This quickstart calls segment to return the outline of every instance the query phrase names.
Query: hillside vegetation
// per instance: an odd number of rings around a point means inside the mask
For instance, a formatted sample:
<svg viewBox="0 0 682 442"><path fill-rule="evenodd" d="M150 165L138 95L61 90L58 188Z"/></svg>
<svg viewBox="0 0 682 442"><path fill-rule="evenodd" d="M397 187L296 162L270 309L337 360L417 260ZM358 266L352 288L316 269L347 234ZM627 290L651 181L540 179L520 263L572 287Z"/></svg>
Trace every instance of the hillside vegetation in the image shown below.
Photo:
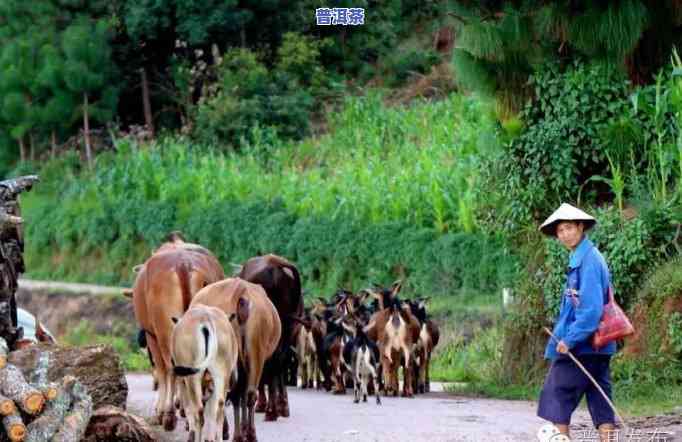
<svg viewBox="0 0 682 442"><path fill-rule="evenodd" d="M112 284L131 284L133 266L140 263L169 231L178 229L215 252L226 269L258 253L276 252L296 262L303 274L307 299L402 279L406 295L432 296L432 309L450 329L435 364L438 378L465 381L467 391L509 397L534 397L546 370L542 326L551 324L557 312L568 252L536 228L562 201L578 205L599 220L590 236L605 256L611 270L617 299L636 320L637 333L613 361L618 401L632 403L631 412L666 411L682 401L681 348L682 283L678 277L682 229L682 35L682 7L678 1L558 2L530 1L356 2L365 12L366 26L316 26L314 11L319 2L303 0L282 8L282 2L212 2L199 12L182 0L90 2L36 0L28 10L24 1L0 0L0 150L2 175L39 172L42 182L21 201L26 227L27 266L31 277ZM498 301L502 287L512 288L514 305L502 313Z"/></svg>

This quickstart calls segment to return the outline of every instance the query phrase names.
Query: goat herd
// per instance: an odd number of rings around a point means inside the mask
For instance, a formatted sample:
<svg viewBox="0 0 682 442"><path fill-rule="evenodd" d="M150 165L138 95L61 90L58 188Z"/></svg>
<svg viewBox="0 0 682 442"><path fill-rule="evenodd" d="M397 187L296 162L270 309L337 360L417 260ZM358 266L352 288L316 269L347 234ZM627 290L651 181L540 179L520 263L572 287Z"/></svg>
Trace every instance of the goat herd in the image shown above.
<svg viewBox="0 0 682 442"><path fill-rule="evenodd" d="M296 385L300 373L301 388L323 388L336 394L344 394L348 385L354 388L354 402L367 401L367 395L375 394L377 404L381 403L379 393L397 396L399 392L399 367L403 367L403 397L429 391L429 365L431 354L439 339L438 326L427 317L424 299L413 301L398 299L401 283L395 283L389 288L372 287L355 294L345 290L338 291L329 302L319 297L308 309L304 307L299 271L294 264L274 254L248 259L234 277L226 278L220 264L210 251L199 245L185 242L179 232L173 232L145 263L135 268L137 274L133 288L124 293L133 299L135 316L140 328L139 342L149 353L158 390L155 406L156 419L170 432L177 424L176 410L186 419L190 442L215 442L229 439L228 423L225 419L225 401L229 399L234 409L234 442L256 442L254 412L265 412L266 422L290 416L286 385Z"/></svg>

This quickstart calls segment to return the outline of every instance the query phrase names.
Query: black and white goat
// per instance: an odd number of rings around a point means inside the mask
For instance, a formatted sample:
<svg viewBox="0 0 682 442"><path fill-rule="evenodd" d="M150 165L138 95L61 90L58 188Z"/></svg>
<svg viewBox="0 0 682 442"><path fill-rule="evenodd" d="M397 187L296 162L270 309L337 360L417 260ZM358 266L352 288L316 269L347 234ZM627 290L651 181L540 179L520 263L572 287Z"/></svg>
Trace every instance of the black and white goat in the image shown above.
<svg viewBox="0 0 682 442"><path fill-rule="evenodd" d="M352 340L346 343L343 349L343 363L353 375L354 387L354 403L359 403L361 394L363 401L367 403L368 385L371 378L376 396L376 403L380 405L381 401L379 394L379 384L380 354L377 345L367 337L362 328L354 325L343 323L344 328L355 336Z"/></svg>

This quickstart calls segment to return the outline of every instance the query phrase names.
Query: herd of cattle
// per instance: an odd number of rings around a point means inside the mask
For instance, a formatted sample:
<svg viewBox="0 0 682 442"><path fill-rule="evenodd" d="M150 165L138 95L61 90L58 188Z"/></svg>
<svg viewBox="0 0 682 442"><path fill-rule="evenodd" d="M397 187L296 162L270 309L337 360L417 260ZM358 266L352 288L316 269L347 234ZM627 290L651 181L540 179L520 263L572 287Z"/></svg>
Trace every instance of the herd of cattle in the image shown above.
<svg viewBox="0 0 682 442"><path fill-rule="evenodd" d="M234 442L256 442L254 412L265 412L266 422L290 416L286 385L295 385L300 375L302 388L322 388L342 395L352 384L355 402L366 401L368 395L375 394L377 404L381 403L379 394L399 395L399 368L403 368L403 397L429 391L429 365L431 354L439 339L438 326L426 316L425 300L399 300L400 282L391 287L366 289L356 294L340 289L329 302L319 297L308 309L304 307L300 274L295 265L275 254L250 258L233 277L226 278L219 262L211 252L202 246L186 242L178 232L173 232L145 263L136 267L136 278L133 288L124 294L133 298L134 312L140 327L140 343L149 353L158 390L155 407L156 419L170 432L177 424L176 411L186 418L190 442L214 442L229 439L229 432L224 410L226 399L232 403L234 410Z"/></svg>

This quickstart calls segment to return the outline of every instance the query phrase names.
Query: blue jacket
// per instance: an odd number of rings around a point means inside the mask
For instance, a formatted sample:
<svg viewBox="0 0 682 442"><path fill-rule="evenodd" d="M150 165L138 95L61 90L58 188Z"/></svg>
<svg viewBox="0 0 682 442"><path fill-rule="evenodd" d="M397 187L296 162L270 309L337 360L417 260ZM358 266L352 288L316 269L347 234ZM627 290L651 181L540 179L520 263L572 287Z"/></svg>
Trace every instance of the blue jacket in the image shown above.
<svg viewBox="0 0 682 442"><path fill-rule="evenodd" d="M592 334L597 330L602 314L604 305L608 302L608 289L611 282L610 273L604 258L589 239L584 236L577 248L571 253L560 311L553 332L558 339L563 340L574 355L598 354L613 355L616 350L616 343L612 342L597 351L591 345ZM550 338L545 350L545 358L554 360L561 355L556 350L557 343L554 339Z"/></svg>

